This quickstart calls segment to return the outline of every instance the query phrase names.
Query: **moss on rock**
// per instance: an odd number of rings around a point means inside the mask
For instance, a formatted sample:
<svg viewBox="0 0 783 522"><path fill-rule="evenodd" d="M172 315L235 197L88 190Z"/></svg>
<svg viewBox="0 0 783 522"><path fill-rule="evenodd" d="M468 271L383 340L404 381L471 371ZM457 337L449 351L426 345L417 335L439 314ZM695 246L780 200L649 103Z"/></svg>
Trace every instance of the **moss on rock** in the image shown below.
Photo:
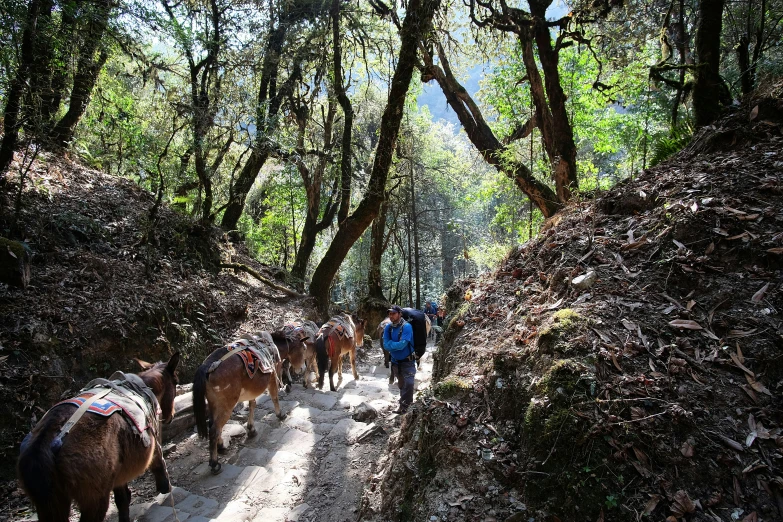
<svg viewBox="0 0 783 522"><path fill-rule="evenodd" d="M545 326L539 330L537 345L538 349L541 353L550 354L558 352L567 354L574 350L569 340L576 336L587 324L587 320L578 313L572 309L567 308L556 311Z"/></svg>

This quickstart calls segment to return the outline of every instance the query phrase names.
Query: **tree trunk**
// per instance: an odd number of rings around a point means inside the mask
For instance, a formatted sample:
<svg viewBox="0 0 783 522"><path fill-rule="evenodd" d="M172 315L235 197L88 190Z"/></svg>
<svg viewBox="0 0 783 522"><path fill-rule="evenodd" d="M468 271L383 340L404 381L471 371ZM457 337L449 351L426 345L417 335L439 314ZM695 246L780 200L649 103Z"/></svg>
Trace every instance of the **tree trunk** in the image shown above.
<svg viewBox="0 0 783 522"><path fill-rule="evenodd" d="M386 198L381 205L377 216L373 221L371 229L371 242L368 275L368 297L382 301L386 301L383 292L381 272L382 257L385 250L386 226L386 219L389 202Z"/></svg>
<svg viewBox="0 0 783 522"><path fill-rule="evenodd" d="M337 203L333 203L331 197L324 210L322 221L318 221L321 203L321 194L323 177L327 164L327 157L325 153L318 160L312 174L302 160L297 161L297 167L301 175L306 191L308 206L299 246L291 273L293 277L304 282L309 261L315 246L318 233L330 226L334 218L337 208ZM325 152L332 147L332 132L336 109L330 97L324 124L322 147ZM298 148L304 151L304 138L309 111L304 111L299 120Z"/></svg>
<svg viewBox="0 0 783 522"><path fill-rule="evenodd" d="M440 234L442 285L444 291L447 291L453 283L455 278L454 267L454 259L458 251L458 243L456 235L449 227L450 216L442 215L440 221L441 227Z"/></svg>
<svg viewBox="0 0 783 522"><path fill-rule="evenodd" d="M413 236L413 260L415 268L415 287L416 293L415 304L415 308L420 309L421 307L420 261L418 235L418 218L416 208L416 199L415 180L413 162L410 162L411 216L411 225Z"/></svg>
<svg viewBox="0 0 783 522"><path fill-rule="evenodd" d="M50 139L55 146L64 146L72 140L75 128L86 109L91 94L100 72L108 57L107 51L103 48L96 60L95 53L100 45L107 26L112 4L109 0L101 0L97 5L93 16L91 17L84 43L81 49L76 73L74 77L74 83L70 96L70 102L68 110L50 133Z"/></svg>
<svg viewBox="0 0 783 522"><path fill-rule="evenodd" d="M331 13L332 18L334 57L334 67L333 74L334 88L338 101L343 111L344 117L340 162L341 179L340 186L340 202L338 214L338 223L342 222L347 218L350 208L351 199L352 157L351 152L352 128L354 115L351 102L346 93L343 83L343 73L341 64L342 52L340 43L341 37L339 30L340 12L340 0L333 0Z"/></svg>
<svg viewBox="0 0 783 522"><path fill-rule="evenodd" d="M698 58L695 85L693 95L693 105L696 127L702 127L710 124L720 115L721 107L721 94L723 87L719 72L720 56L720 40L722 28L722 14L724 6L724 0L703 0L699 5L699 20L696 32L695 50Z"/></svg>
<svg viewBox="0 0 783 522"><path fill-rule="evenodd" d="M268 134L273 131L275 117L281 105L280 93L276 91L276 85L282 51L289 25L281 20L276 28L272 29L266 48L261 73L259 92L256 107L256 134L251 154L235 181L231 191L231 197L227 204L221 223L221 227L227 230L235 230L244 209L246 197L259 173L271 154L265 144Z"/></svg>
<svg viewBox="0 0 783 522"><path fill-rule="evenodd" d="M573 130L568 118L565 95L562 89L559 72L559 54L553 47L550 29L546 23L544 12L533 10L534 22L531 36L522 31L520 36L524 50L526 71L531 82L531 92L534 88L534 83L539 83L536 90L541 91L540 83L541 79L536 62L526 57L528 53L532 55L532 42L527 41L534 39L538 50L538 55L544 75L544 84L546 91L546 96L541 92L533 97L539 122L546 121L546 125L540 125L545 149L553 169L558 201L564 203L570 199L573 190L578 188L576 165L576 148L573 136Z"/></svg>
<svg viewBox="0 0 783 522"><path fill-rule="evenodd" d="M54 121L65 93L68 77L68 69L65 65L72 55L75 49L73 43L75 39L76 20L74 11L77 5L63 5L61 13L61 23L58 38L58 63L56 67L52 65L52 76L49 90L41 98L41 120L44 128L49 132L56 122Z"/></svg>
<svg viewBox="0 0 783 522"><path fill-rule="evenodd" d="M30 69L33 62L33 42L38 36L37 25L42 13L51 13L53 6L53 0L31 0L28 9L26 24L23 35L20 60L14 79L9 88L6 97L6 104L4 112L4 134L0 150L0 181L4 178L13 157L17 144L20 127L20 114L23 98L30 73Z"/></svg>
<svg viewBox="0 0 783 522"><path fill-rule="evenodd" d="M387 105L381 120L380 133L373 166L365 195L354 212L341 223L333 241L314 273L309 292L316 299L316 307L323 317L328 315L329 299L329 288L339 268L351 247L377 215L385 196L385 187L397 140L407 94L417 58L417 46L431 26L431 22L438 5L438 0L409 0L406 16L401 29L401 43L398 61L392 80Z"/></svg>
<svg viewBox="0 0 783 522"><path fill-rule="evenodd" d="M422 81L436 80L445 96L449 105L456 113L468 137L481 154L485 161L513 180L518 187L535 203L545 217L553 216L562 206L556 194L549 186L535 178L530 169L523 164L510 158L513 154L505 154L509 151L497 138L484 119L480 109L466 90L454 77L442 47L438 43L437 48L440 64L436 65L431 55L424 53L425 68Z"/></svg>

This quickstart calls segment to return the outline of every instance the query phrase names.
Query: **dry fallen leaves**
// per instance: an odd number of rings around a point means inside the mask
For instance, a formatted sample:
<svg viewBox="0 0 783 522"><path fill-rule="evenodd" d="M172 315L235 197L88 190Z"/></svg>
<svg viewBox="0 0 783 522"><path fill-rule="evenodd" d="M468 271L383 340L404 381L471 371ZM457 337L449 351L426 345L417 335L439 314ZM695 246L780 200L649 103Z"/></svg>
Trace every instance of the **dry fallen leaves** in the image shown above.
<svg viewBox="0 0 783 522"><path fill-rule="evenodd" d="M763 299L766 292L769 287L770 283L767 283L762 287L752 296L751 301L755 303L760 303Z"/></svg>
<svg viewBox="0 0 783 522"><path fill-rule="evenodd" d="M695 506L693 502L689 497L686 491L680 490L674 495L673 504L669 507L676 517L682 517L687 514L695 512Z"/></svg>
<svg viewBox="0 0 783 522"><path fill-rule="evenodd" d="M702 326L697 323L696 321L690 320L677 319L669 322L668 325L674 328L696 330L703 330Z"/></svg>

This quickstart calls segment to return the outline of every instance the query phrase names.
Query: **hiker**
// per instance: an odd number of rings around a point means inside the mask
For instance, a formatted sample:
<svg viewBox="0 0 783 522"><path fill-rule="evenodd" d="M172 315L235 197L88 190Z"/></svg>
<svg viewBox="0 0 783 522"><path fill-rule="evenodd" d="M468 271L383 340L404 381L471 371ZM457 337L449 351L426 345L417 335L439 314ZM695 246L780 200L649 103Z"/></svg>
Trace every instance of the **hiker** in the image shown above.
<svg viewBox="0 0 783 522"><path fill-rule="evenodd" d="M413 400L413 392L416 369L416 358L413 337L413 326L403 318L403 309L396 304L388 309L388 316L391 322L384 328L383 341L384 349L390 352L393 374L396 374L400 393L399 407L393 413L404 414Z"/></svg>
<svg viewBox="0 0 783 522"><path fill-rule="evenodd" d="M437 321L438 307L434 302L435 301L427 300L423 311L430 320L431 325L437 325Z"/></svg>

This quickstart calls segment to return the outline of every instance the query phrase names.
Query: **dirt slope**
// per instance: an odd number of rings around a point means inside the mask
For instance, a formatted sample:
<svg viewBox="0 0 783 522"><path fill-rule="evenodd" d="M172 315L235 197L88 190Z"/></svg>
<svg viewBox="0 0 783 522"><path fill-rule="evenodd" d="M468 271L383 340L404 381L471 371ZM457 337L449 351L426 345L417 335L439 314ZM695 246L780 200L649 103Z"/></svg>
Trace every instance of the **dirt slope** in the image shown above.
<svg viewBox="0 0 783 522"><path fill-rule="evenodd" d="M187 382L206 354L241 331L268 329L309 312L305 302L294 300L244 274L218 269L219 262L244 263L271 278L270 270L252 261L242 245L232 243L219 230L206 228L165 206L149 242L141 245L154 197L130 181L97 172L62 158L44 155L34 164L22 192L21 211L14 227L18 174L15 168L6 186L0 189L0 236L26 241L33 256L31 285L24 290L0 284L0 404L0 478L11 480L19 443L32 423L61 396L78 389L90 378L107 375L116 370L135 371L132 357L158 361L177 350L183 352L182 382ZM0 494L13 492L13 481L8 481Z"/></svg>
<svg viewBox="0 0 783 522"><path fill-rule="evenodd" d="M783 137L783 84L779 84L696 137L693 144L676 158L593 199L576 202L550 222L539 237L512 252L496 272L452 287L447 305L452 319L435 359L433 389L404 420L401 432L390 440L389 452L365 497L365 512L376 520L579 521L674 520L783 521L783 407L783 341L781 284L783 272ZM586 275L581 288L572 281Z"/></svg>

